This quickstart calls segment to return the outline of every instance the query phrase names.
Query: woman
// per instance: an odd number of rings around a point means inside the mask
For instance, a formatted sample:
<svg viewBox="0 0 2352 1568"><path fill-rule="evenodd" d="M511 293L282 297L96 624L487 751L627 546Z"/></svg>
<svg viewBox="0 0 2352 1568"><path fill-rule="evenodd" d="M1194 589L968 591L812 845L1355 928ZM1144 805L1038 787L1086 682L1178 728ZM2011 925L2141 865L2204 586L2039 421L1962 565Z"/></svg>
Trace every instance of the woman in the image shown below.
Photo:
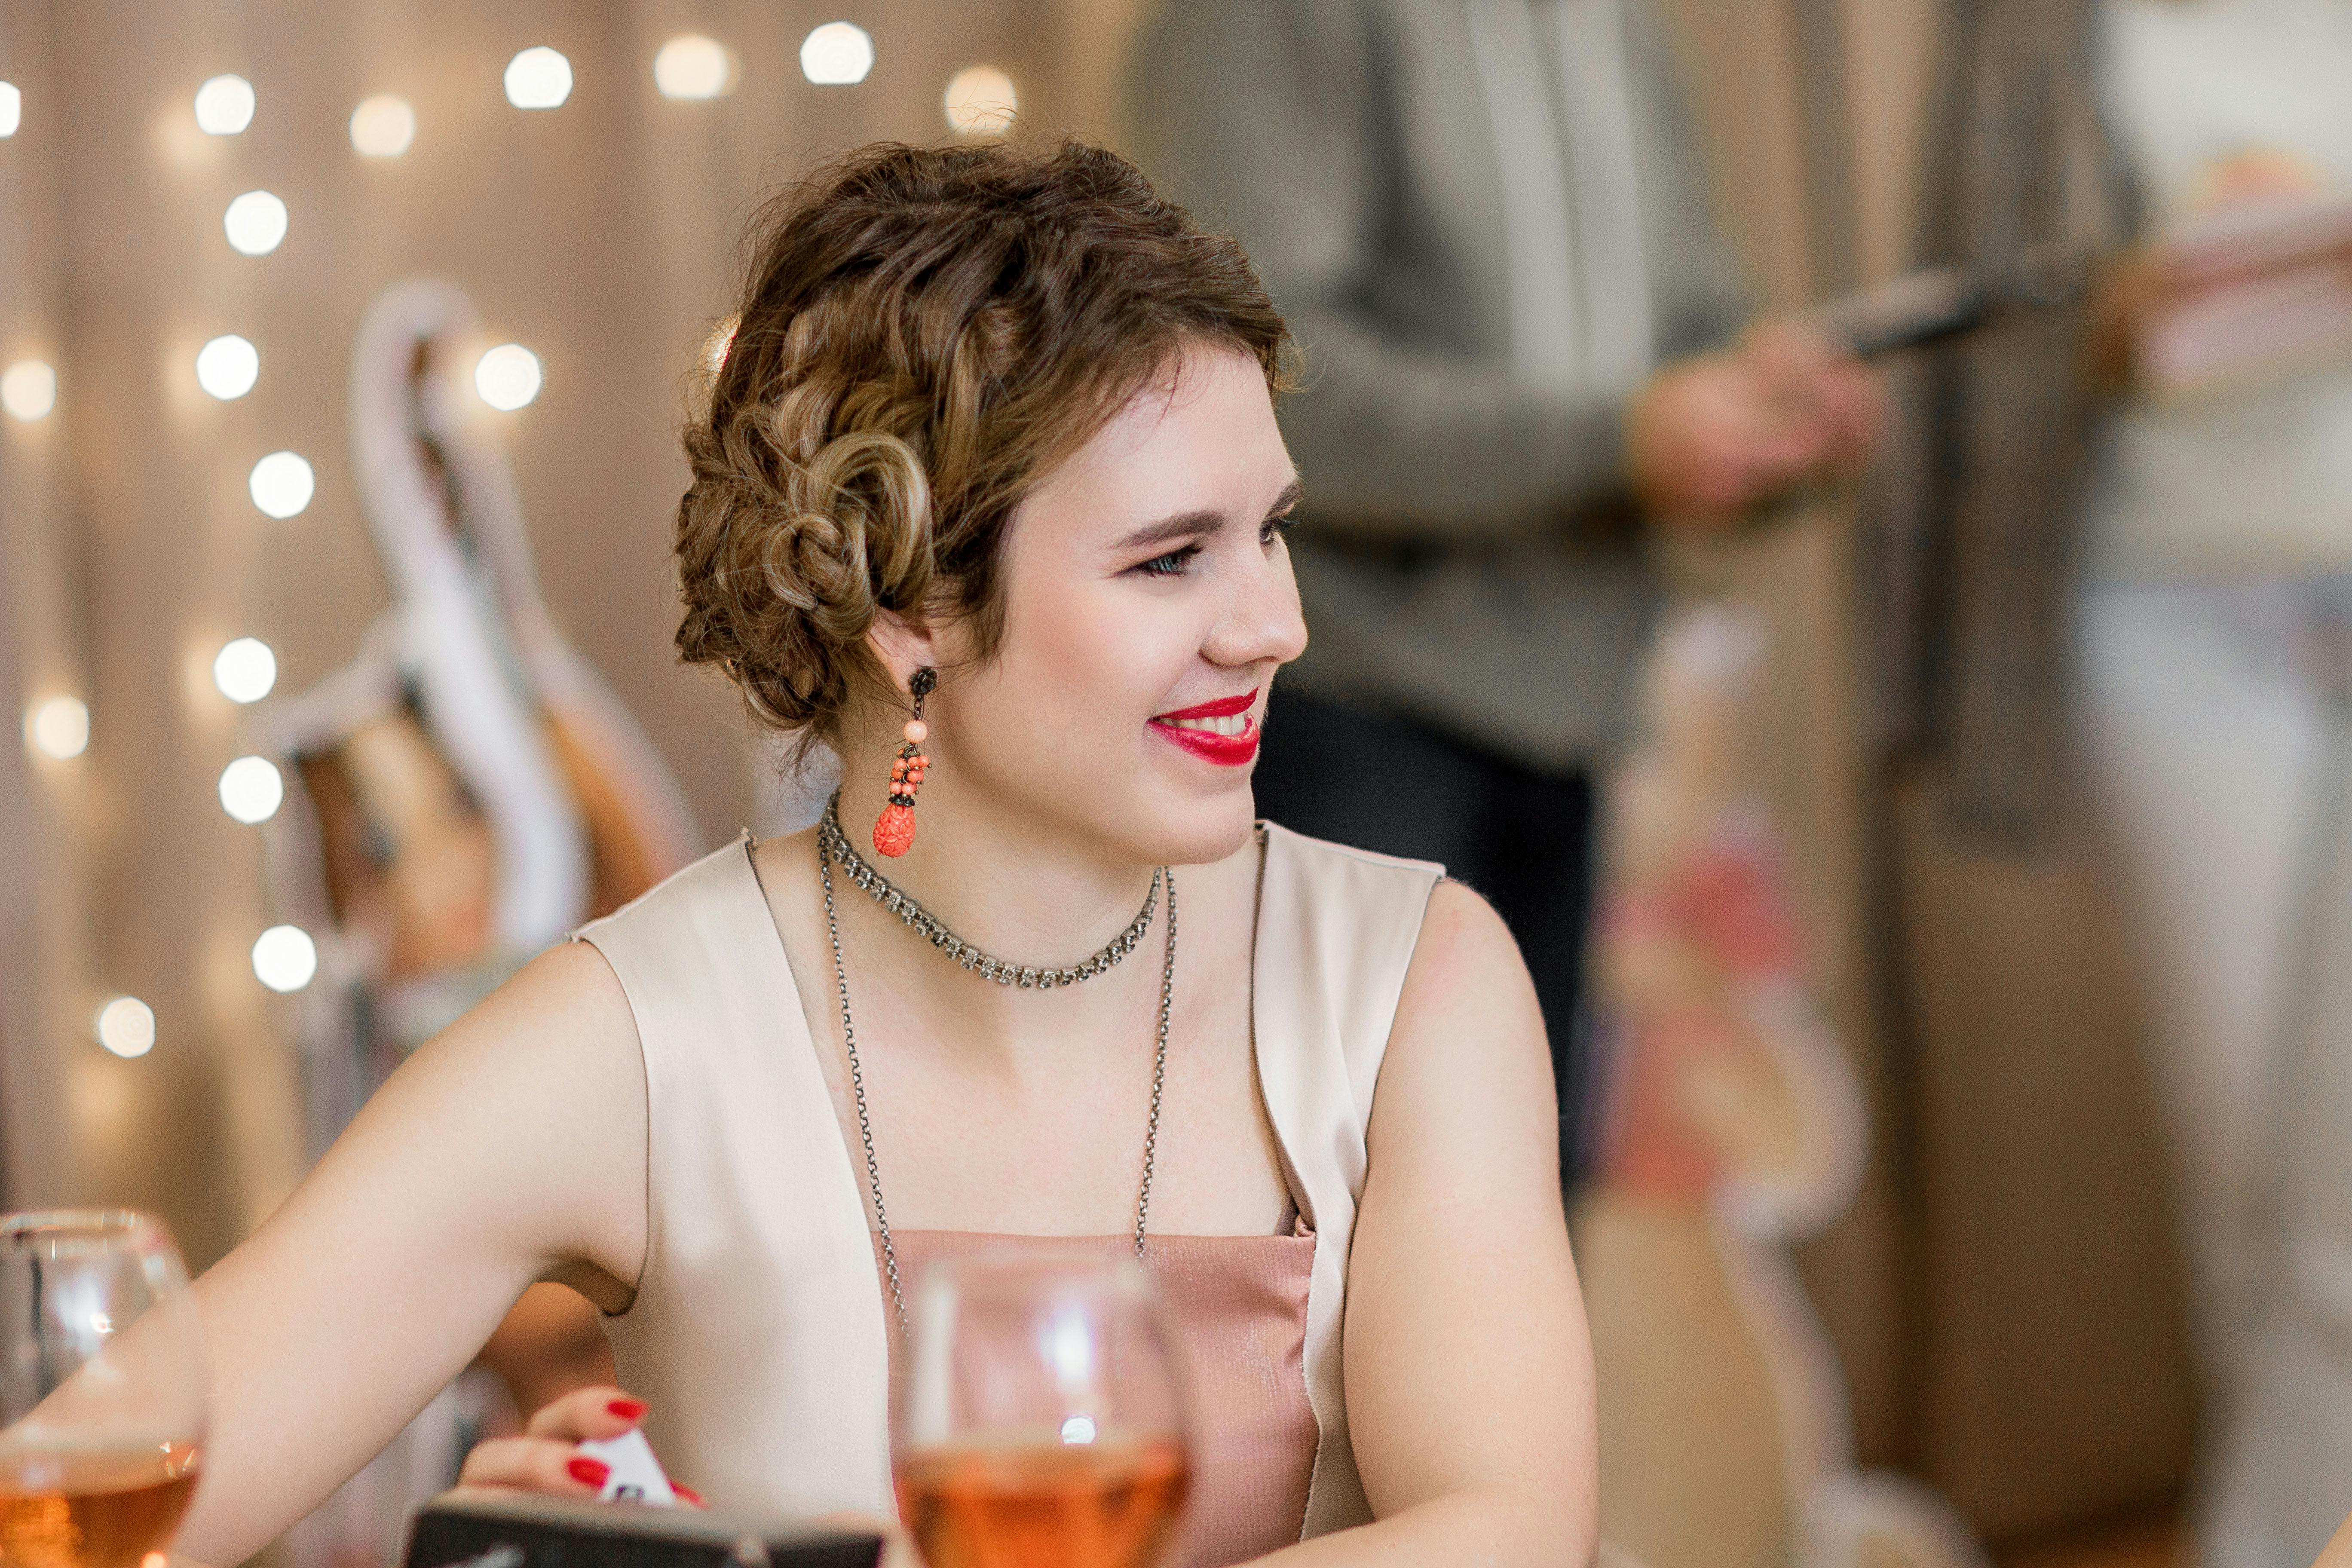
<svg viewBox="0 0 2352 1568"><path fill-rule="evenodd" d="M1202 232L1112 154L1067 144L1045 150L869 148L778 201L762 215L732 348L686 444L694 479L678 510L682 657L725 670L761 721L840 754L839 830L731 845L533 963L402 1068L279 1214L198 1284L215 1388L207 1478L180 1545L201 1558L241 1560L359 1464L465 1362L531 1280L563 1279L604 1307L625 1385L572 1394L467 1461L467 1481L589 1496L600 1476L572 1444L643 1424L668 1467L723 1506L888 1511L886 1374L898 1279L919 1258L1002 1235L1144 1245L1194 1340L1201 1465L1185 1561L1577 1563L1595 1550L1590 1354L1559 1206L1546 1041L1526 968L1494 913L1436 870L1254 827L1249 776L1269 681L1307 641L1281 532L1298 489L1272 415L1287 340L1237 246ZM982 956L1078 970L1052 985L992 984ZM922 913L895 913L867 895L882 876Z"/></svg>

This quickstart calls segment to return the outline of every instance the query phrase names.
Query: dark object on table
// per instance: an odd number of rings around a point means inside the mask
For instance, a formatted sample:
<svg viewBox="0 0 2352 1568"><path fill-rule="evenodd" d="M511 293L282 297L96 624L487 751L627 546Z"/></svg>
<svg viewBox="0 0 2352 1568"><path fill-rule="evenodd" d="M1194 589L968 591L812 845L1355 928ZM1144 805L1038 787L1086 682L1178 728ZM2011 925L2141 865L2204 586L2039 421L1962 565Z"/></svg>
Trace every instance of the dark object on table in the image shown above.
<svg viewBox="0 0 2352 1568"><path fill-rule="evenodd" d="M452 1494L436 1500L419 1511L411 1527L403 1568L877 1568L883 1542L877 1534L820 1528L772 1516L613 1504L503 1493Z"/></svg>

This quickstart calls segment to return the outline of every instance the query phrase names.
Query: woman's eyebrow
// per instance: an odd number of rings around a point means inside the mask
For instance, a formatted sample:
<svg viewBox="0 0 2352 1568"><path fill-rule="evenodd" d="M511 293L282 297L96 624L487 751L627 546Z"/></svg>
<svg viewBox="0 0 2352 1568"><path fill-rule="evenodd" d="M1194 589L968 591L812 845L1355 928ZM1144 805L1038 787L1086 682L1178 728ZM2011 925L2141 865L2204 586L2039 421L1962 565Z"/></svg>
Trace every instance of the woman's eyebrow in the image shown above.
<svg viewBox="0 0 2352 1568"><path fill-rule="evenodd" d="M1114 548L1121 552L1216 531L1226 522L1225 515L1209 508L1172 515L1142 526L1122 538ZM1295 477L1268 508L1268 517L1278 516L1297 503L1302 493L1302 483Z"/></svg>
<svg viewBox="0 0 2352 1568"><path fill-rule="evenodd" d="M1174 515L1143 525L1122 538L1114 548L1120 552L1214 531L1225 521L1223 514L1213 510L1202 509Z"/></svg>

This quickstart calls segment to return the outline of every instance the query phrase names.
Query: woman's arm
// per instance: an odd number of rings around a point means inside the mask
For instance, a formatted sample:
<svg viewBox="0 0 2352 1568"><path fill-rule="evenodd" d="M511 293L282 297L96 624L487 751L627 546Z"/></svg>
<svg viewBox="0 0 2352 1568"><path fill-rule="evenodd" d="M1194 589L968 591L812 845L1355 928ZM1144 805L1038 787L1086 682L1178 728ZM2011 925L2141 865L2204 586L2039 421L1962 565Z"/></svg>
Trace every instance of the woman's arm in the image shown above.
<svg viewBox="0 0 2352 1568"><path fill-rule="evenodd" d="M592 946L573 942L544 953L421 1050L388 1080L285 1205L194 1287L204 1327L213 1409L201 1484L176 1549L214 1563L238 1563L295 1521L380 1449L477 1352L525 1287L551 1270L585 1263L626 1288L639 1277L646 1240L646 1088L633 1019L616 977Z"/></svg>
<svg viewBox="0 0 2352 1568"><path fill-rule="evenodd" d="M1597 1544L1596 1440L1591 1353L1559 1191L1555 1100L1542 1019L1523 961L1499 917L1470 890L1448 882L1435 889L1400 1003L1369 1128L1370 1163L1352 1242L1344 1345L1349 1427L1360 1473L1378 1522L1290 1547L1270 1560L1297 1568L1447 1563L1589 1564Z"/></svg>

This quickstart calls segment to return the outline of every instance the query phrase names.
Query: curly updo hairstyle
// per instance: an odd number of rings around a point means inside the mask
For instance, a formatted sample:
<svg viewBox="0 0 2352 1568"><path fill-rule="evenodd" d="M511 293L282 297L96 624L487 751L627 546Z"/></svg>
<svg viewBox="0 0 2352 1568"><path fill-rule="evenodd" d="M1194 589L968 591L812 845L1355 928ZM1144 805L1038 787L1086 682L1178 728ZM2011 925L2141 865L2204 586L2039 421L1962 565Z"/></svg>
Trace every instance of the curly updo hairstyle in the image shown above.
<svg viewBox="0 0 2352 1568"><path fill-rule="evenodd" d="M1229 347L1254 357L1279 390L1290 353L1285 325L1235 241L1204 230L1119 156L1067 140L1037 146L866 146L770 199L752 218L734 335L701 413L684 432L692 480L677 509L676 547L685 612L675 640L684 662L719 665L768 724L835 744L853 703L888 696L887 678L866 641L877 611L968 617L983 658L1003 633L1002 545L1013 511L1028 490L1192 346Z"/></svg>

